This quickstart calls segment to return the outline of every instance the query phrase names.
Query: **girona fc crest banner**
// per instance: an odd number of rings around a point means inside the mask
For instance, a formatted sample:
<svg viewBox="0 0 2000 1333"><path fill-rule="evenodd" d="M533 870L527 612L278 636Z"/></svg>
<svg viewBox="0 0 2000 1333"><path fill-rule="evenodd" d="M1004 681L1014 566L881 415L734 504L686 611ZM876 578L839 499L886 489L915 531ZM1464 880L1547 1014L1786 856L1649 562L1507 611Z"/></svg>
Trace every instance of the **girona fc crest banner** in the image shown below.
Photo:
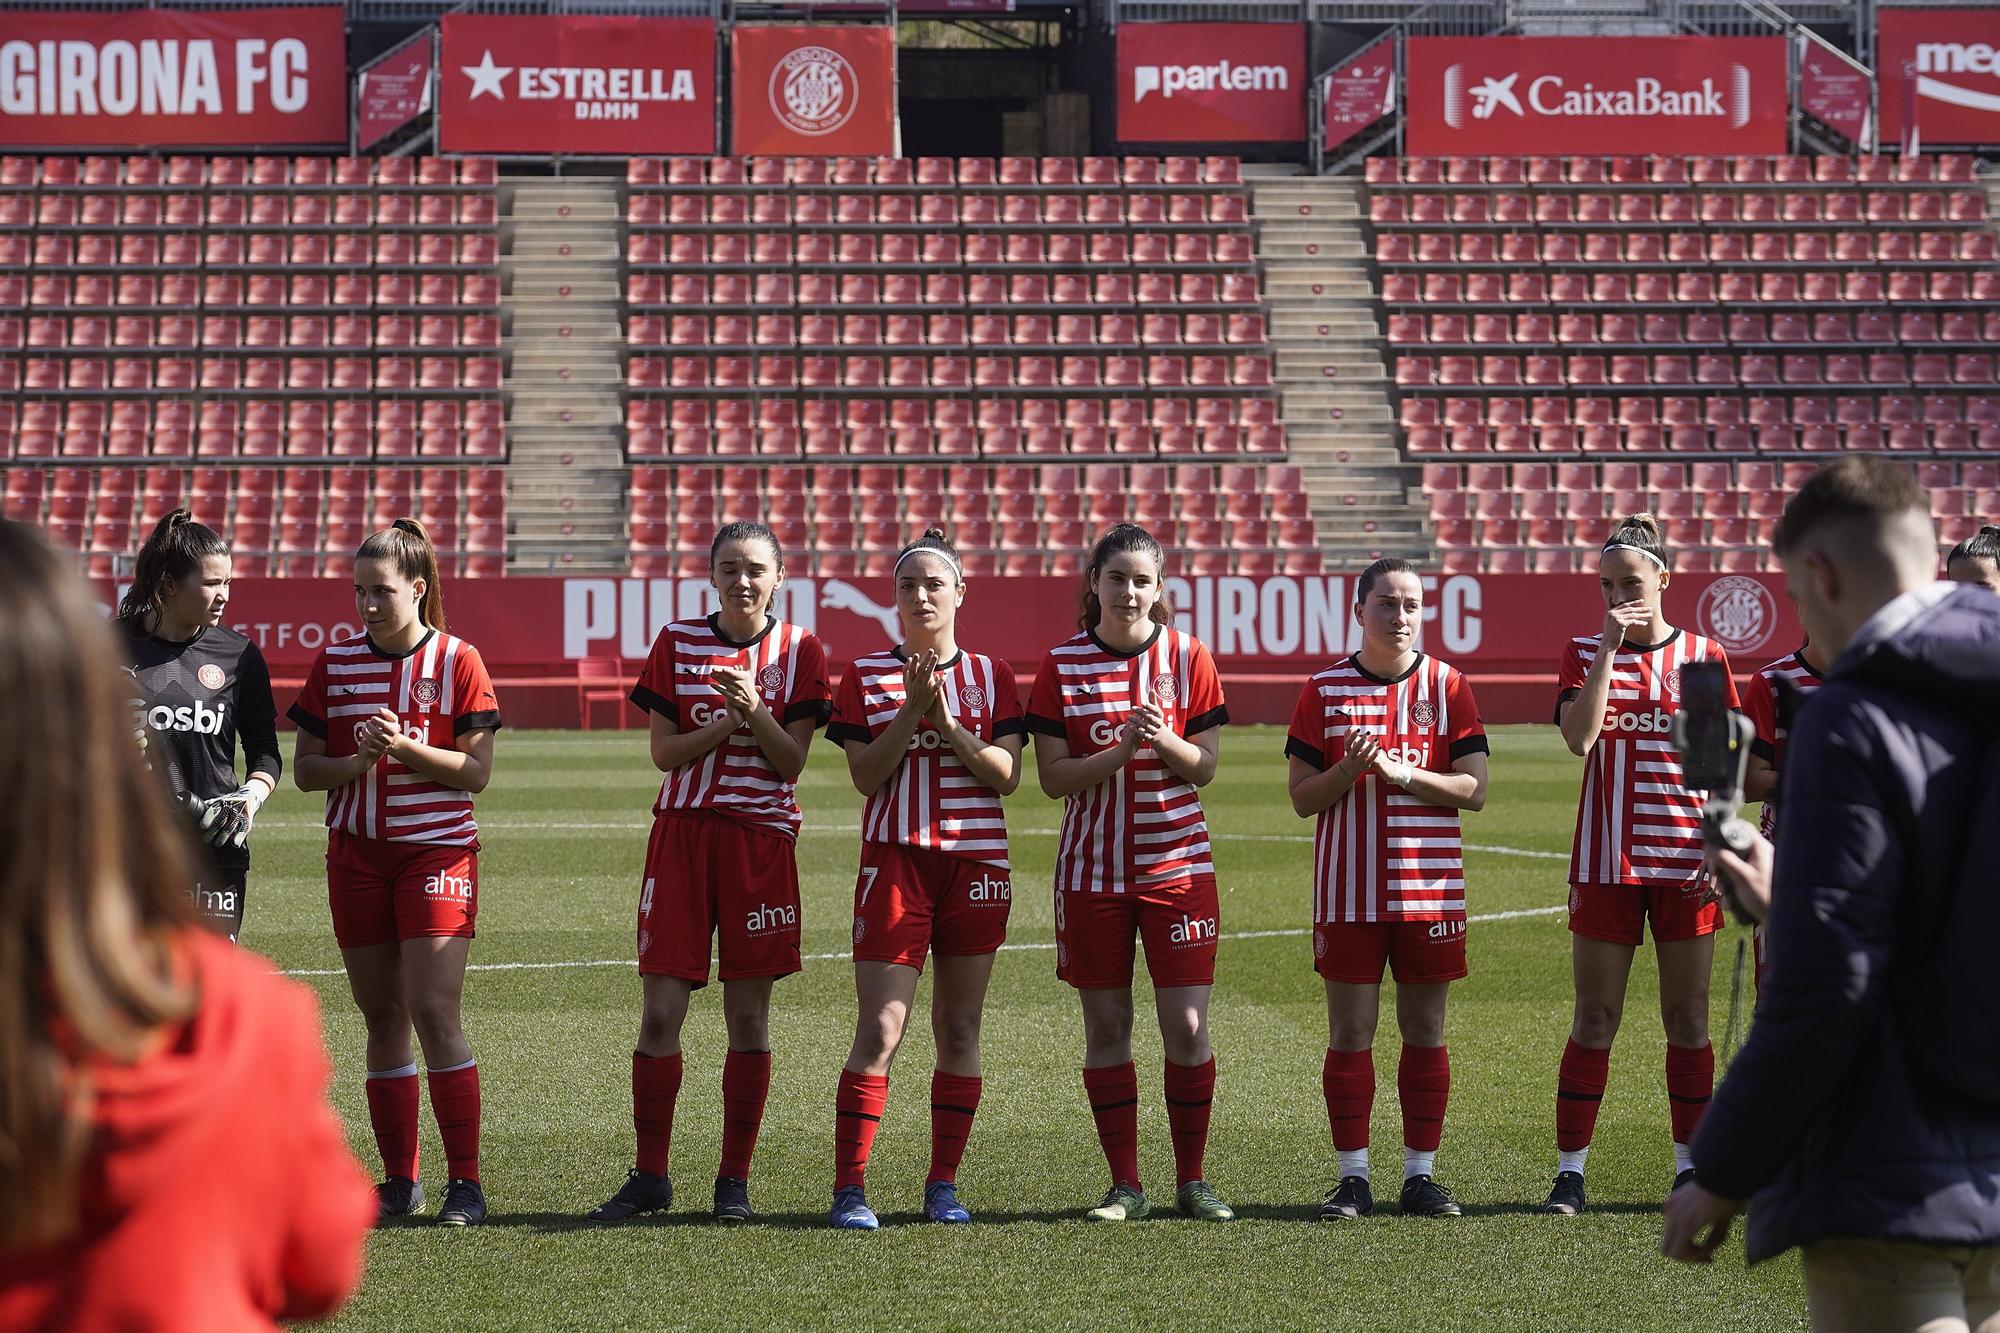
<svg viewBox="0 0 2000 1333"><path fill-rule="evenodd" d="M0 145L140 148L344 144L348 138L344 10L338 6L201 11L146 9L111 13L0 11Z"/></svg>
<svg viewBox="0 0 2000 1333"><path fill-rule="evenodd" d="M832 155L889 156L896 152L895 113L896 52L893 28L886 26L772 26L736 26L731 37L733 152L739 155L806 156Z"/></svg>
<svg viewBox="0 0 2000 1333"><path fill-rule="evenodd" d="M1424 156L1499 154L1784 154L1789 100L1786 45L1783 38L1623 37L1484 37L1480 38L1410 38L1407 44L1406 152Z"/></svg>
<svg viewBox="0 0 2000 1333"><path fill-rule="evenodd" d="M507 16L452 13L442 20L438 102L439 145L446 152L613 154L710 154L715 147L716 41L714 23L704 19L661 19L615 16Z"/></svg>

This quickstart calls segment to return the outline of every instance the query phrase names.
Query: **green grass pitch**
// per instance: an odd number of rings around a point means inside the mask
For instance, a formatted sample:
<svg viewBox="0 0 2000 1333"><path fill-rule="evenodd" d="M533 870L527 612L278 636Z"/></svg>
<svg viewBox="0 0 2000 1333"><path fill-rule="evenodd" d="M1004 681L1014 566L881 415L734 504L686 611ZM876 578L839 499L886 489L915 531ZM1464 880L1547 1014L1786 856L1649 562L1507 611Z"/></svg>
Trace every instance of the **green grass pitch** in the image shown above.
<svg viewBox="0 0 2000 1333"><path fill-rule="evenodd" d="M580 1220L618 1185L632 1158L628 1061L640 995L632 960L639 874L656 782L641 733L501 733L494 784L478 802L484 837L480 925L466 997L467 1029L483 1071L487 1227L462 1234L420 1223L373 1236L365 1285L339 1325L355 1329L833 1325L876 1327L1288 1325L1326 1328L1767 1329L1803 1326L1804 1302L1794 1259L1745 1271L1738 1246L1712 1270L1681 1269L1658 1257L1659 1207L1672 1171L1654 968L1642 950L1590 1166L1591 1211L1574 1221L1534 1215L1553 1172L1552 1090L1569 1017L1568 944L1560 911L1579 769L1550 727L1498 728L1488 810L1467 820L1471 978L1455 986L1448 1032L1455 1076L1438 1173L1468 1205L1462 1220L1404 1220L1393 1213L1400 1161L1393 1006L1385 1000L1373 1134L1376 1181L1389 1206L1357 1225L1316 1222L1333 1163L1319 1077L1326 1036L1322 987L1310 967L1310 826L1290 812L1278 728L1231 728L1207 803L1222 891L1222 941L1212 1023L1220 1070L1207 1174L1243 1218L1223 1227L1174 1217L1157 1034L1139 1011L1142 1161L1158 1209L1152 1221L1113 1227L1079 1220L1107 1183L1080 1081L1081 1026L1073 994L1054 977L1049 879L1059 810L1029 780L1009 803L1017 893L984 1024L986 1090L960 1183L977 1225L944 1229L918 1221L927 1155L931 1050L924 996L899 1059L868 1182L885 1228L872 1236L828 1231L834 1084L851 1037L854 1004L847 944L860 802L832 745L817 742L801 789L805 972L779 985L773 1013L774 1082L751 1185L760 1224L724 1231L705 1220L719 1144L723 1034L715 988L696 996L674 1138L675 1212L610 1230ZM363 1102L361 1024L346 993L326 911L318 801L286 785L258 822L245 942L318 989L352 1147L376 1171ZM1738 931L1718 948L1712 1028L1720 1052ZM442 1191L442 1153L425 1107L424 1168L434 1210Z"/></svg>

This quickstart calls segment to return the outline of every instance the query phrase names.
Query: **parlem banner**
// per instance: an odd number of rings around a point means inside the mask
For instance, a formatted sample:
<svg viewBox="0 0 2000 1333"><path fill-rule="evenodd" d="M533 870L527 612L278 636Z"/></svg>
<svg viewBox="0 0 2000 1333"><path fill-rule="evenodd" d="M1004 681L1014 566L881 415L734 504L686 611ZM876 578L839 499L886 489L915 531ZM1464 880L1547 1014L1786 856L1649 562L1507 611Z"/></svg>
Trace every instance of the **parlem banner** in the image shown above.
<svg viewBox="0 0 2000 1333"><path fill-rule="evenodd" d="M1306 138L1305 103L1307 88L1304 26L1296 23L1123 23L1117 29L1117 138L1126 143L1219 142L1296 142Z"/></svg>

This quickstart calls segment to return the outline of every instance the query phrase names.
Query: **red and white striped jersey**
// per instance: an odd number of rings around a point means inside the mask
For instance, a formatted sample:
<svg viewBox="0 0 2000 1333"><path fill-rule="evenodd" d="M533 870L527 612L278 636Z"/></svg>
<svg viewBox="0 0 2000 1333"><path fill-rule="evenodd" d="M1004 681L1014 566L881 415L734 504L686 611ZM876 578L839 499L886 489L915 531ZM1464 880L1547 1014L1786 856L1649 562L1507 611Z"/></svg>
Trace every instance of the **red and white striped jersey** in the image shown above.
<svg viewBox="0 0 2000 1333"><path fill-rule="evenodd" d="M1714 660L1728 669L1726 654L1713 640L1677 630L1659 645L1638 646L1626 641L1615 654L1602 730L1585 761L1570 871L1571 884L1689 884L1701 872L1700 799L1683 789L1681 764L1671 739L1671 722L1680 705L1680 670L1691 661ZM1559 673L1558 719L1564 702L1577 697L1601 645L1601 635L1574 638L1566 647ZM1741 705L1732 676L1728 684L1728 704L1735 709Z"/></svg>
<svg viewBox="0 0 2000 1333"><path fill-rule="evenodd" d="M1316 924L1412 920L1463 920L1466 908L1459 810L1429 803L1385 782L1371 767L1338 802L1320 813L1316 822L1314 885ZM1435 773L1451 773L1460 757L1490 750L1469 682L1458 670L1420 653L1408 671L1392 680L1370 674L1355 656L1313 675L1301 693L1288 736L1285 752L1322 771L1345 758L1348 736L1357 729L1372 734L1392 758Z"/></svg>
<svg viewBox="0 0 2000 1333"><path fill-rule="evenodd" d="M904 757L885 783L867 799L861 816L864 841L920 847L1004 868L1008 867L1008 844L1001 797L972 774L928 718L920 722ZM939 667L939 684L952 714L967 731L988 743L1026 731L1016 680L1007 662L962 651ZM839 690L827 737L841 744L872 741L890 725L905 701L903 652L894 649L859 659L848 667Z"/></svg>
<svg viewBox="0 0 2000 1333"><path fill-rule="evenodd" d="M684 731L702 728L727 711L725 702L708 678L716 667L748 668L766 707L786 726L806 717L824 725L832 711L824 647L815 634L769 617L764 630L749 642L734 642L721 633L714 614L706 619L670 623L660 631L629 698L642 710L663 715ZM657 815L671 811L711 813L796 836L802 821L795 797L796 784L779 778L746 722L711 752L666 774L654 808Z"/></svg>
<svg viewBox="0 0 2000 1333"><path fill-rule="evenodd" d="M1208 649L1192 637L1162 625L1143 646L1128 653L1111 649L1087 631L1050 650L1031 690L1027 719L1029 732L1064 738L1072 756L1087 756L1114 747L1137 702L1149 699L1163 711L1168 728L1188 738L1228 721L1221 683ZM1177 776L1147 747L1097 787L1066 797L1054 876L1059 890L1117 893L1131 886L1154 886L1214 876L1208 833L1197 788Z"/></svg>
<svg viewBox="0 0 2000 1333"><path fill-rule="evenodd" d="M457 749L466 733L501 727L494 687L477 650L463 639L432 629L414 648L400 655L384 654L363 633L325 647L314 661L301 694L287 714L296 725L323 740L328 756L345 759L359 753L355 735L361 724L387 706L397 714L405 734L420 743L442 749ZM346 786L327 792L325 822L329 828L383 841L478 847L472 794L435 782L387 755Z"/></svg>
<svg viewBox="0 0 2000 1333"><path fill-rule="evenodd" d="M1781 773L1786 731L1780 707L1781 682L1802 697L1812 694L1823 682L1823 677L1806 664L1801 651L1764 666L1751 679L1743 695L1743 710L1756 728L1751 750ZM1775 839L1778 801L1768 798L1763 804L1760 822L1762 834L1768 839Z"/></svg>

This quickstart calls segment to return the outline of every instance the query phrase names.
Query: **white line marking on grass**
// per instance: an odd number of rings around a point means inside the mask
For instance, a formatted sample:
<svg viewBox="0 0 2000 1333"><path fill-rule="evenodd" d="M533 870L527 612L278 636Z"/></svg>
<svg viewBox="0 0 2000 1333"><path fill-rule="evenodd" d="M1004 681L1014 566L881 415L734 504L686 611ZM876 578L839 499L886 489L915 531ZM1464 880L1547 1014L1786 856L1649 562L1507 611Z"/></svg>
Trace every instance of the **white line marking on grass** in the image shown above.
<svg viewBox="0 0 2000 1333"><path fill-rule="evenodd" d="M620 821L521 821L481 819L481 831L535 832L650 831L652 822ZM1311 844L1314 835L1292 835L1210 832L1210 841L1293 844ZM1516 848L1498 845L1464 844L1467 851L1525 858L1568 861L1571 853ZM861 825L807 823L802 830L803 835L858 835L861 831ZM259 828L293 831L323 829L324 824L284 821L260 823ZM1055 826L1010 827L1011 835L1056 837L1060 830Z"/></svg>
<svg viewBox="0 0 2000 1333"><path fill-rule="evenodd" d="M468 972L537 971L619 967L636 968L636 959L621 959L573 961L509 962L467 965ZM1565 906L1557 905L1467 916L1468 923L1488 923L1551 915L1565 911ZM1310 927L1222 933L1219 940L1242 940L1297 937L1309 934ZM1053 940L1002 944L1000 952L1046 952L1056 948ZM303 978L344 976L344 969L295 969L286 971L282 975ZM801 962L847 961L852 958L851 952L802 955Z"/></svg>

